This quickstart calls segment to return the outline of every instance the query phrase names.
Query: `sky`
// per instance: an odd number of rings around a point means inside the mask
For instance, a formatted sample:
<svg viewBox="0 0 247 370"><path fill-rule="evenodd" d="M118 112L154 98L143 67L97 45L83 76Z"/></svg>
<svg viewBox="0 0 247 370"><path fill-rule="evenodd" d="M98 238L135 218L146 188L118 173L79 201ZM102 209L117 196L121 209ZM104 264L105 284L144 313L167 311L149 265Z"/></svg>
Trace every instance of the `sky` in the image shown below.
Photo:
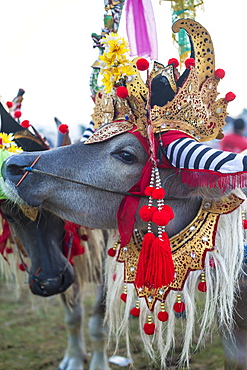
<svg viewBox="0 0 247 370"><path fill-rule="evenodd" d="M87 126L90 121L93 108L89 84L92 67L98 56L98 50L93 48L92 33L100 34L103 25L104 7L104 0L21 0L9 0L1 2L1 18L0 25L1 45L0 72L0 95L5 102L14 98L19 88L23 88L25 92L22 108L22 120L27 119L37 129L45 128L46 134L54 137L56 130L54 116L58 117L61 122L68 125L73 141L77 140L79 133L78 125ZM247 50L247 40L246 17L247 4L246 0L204 0L204 8L198 8L196 19L207 29L211 36L214 44L216 67L224 69L226 73L225 77L218 85L219 97L224 97L229 90L236 94L236 99L228 105L228 114L234 118L242 113L243 109L247 109L247 96L246 92L247 80L246 72ZM171 25L172 27L170 1L152 0L158 37L158 61L166 65L169 58L179 58L178 51L172 40ZM119 31L119 36L126 36L126 23L125 14L123 10Z"/></svg>

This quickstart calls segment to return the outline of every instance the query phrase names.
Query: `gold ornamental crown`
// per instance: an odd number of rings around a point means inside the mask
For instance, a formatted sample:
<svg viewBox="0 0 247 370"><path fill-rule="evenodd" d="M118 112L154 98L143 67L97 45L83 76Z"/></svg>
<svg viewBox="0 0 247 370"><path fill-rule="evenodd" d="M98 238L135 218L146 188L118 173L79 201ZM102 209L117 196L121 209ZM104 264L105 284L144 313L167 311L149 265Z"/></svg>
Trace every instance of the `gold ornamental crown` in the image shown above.
<svg viewBox="0 0 247 370"><path fill-rule="evenodd" d="M194 20L188 19L180 19L171 27L176 34L182 28L186 31L190 39L191 47L191 55L195 65L187 68L177 81L175 74L175 67L170 63L167 67L155 61L148 80L145 84L136 66L137 58L132 61L123 60L128 69L121 76L118 69L119 61L111 64L111 68L103 70L108 79L108 91L103 90L99 91L96 97L94 112L92 116L97 131L86 143L91 143L101 141L130 130L135 126L142 135L146 136L147 123L150 118L154 133L160 133L171 130L179 130L189 134L199 141L207 141L215 138L222 139L222 129L225 124L228 102L234 99L235 95L229 92L224 98L217 99L218 94L217 89L220 78L224 77L224 70L215 70L215 63L213 43L207 30ZM166 79L165 88L158 91L159 95L163 96L165 104L150 104L150 94L152 97L154 81L158 78ZM125 86L128 91L128 96L124 98L117 96L116 90L119 85ZM166 101L167 87L172 97ZM108 53L105 58L109 62L111 55L108 48ZM109 89L109 83L113 85Z"/></svg>

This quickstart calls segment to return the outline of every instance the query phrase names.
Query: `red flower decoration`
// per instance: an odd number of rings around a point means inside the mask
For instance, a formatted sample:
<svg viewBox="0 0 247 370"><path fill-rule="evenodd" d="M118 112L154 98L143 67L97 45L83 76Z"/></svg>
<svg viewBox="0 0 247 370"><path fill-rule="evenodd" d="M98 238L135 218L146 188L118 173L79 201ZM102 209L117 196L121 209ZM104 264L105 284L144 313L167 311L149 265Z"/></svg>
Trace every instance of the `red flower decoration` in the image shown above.
<svg viewBox="0 0 247 370"><path fill-rule="evenodd" d="M228 92L225 96L225 100L228 102L233 101L236 97L236 95L232 92Z"/></svg>
<svg viewBox="0 0 247 370"><path fill-rule="evenodd" d="M20 118L22 114L20 110L19 112L18 110L14 112L14 117L16 118Z"/></svg>
<svg viewBox="0 0 247 370"><path fill-rule="evenodd" d="M63 134L66 134L69 130L68 125L64 124L61 124L58 128L59 132Z"/></svg>
<svg viewBox="0 0 247 370"><path fill-rule="evenodd" d="M21 122L21 126L25 128L29 128L31 126L28 120L23 120L25 121Z"/></svg>
<svg viewBox="0 0 247 370"><path fill-rule="evenodd" d="M147 70L149 67L149 63L145 58L141 58L137 60L136 65L138 70L143 71Z"/></svg>
<svg viewBox="0 0 247 370"><path fill-rule="evenodd" d="M121 98L124 99L126 99L127 98L129 93L128 94L128 89L124 86L119 86L116 90L116 95Z"/></svg>
<svg viewBox="0 0 247 370"><path fill-rule="evenodd" d="M172 58L168 60L168 65L173 64L173 65L175 68L179 66L179 62L176 58Z"/></svg>
<svg viewBox="0 0 247 370"><path fill-rule="evenodd" d="M191 69L191 67L195 66L195 60L193 58L189 58L185 60L185 65L186 69Z"/></svg>
<svg viewBox="0 0 247 370"><path fill-rule="evenodd" d="M222 69L218 69L216 70L215 70L214 74L216 78L220 79L224 78L225 74L225 71Z"/></svg>

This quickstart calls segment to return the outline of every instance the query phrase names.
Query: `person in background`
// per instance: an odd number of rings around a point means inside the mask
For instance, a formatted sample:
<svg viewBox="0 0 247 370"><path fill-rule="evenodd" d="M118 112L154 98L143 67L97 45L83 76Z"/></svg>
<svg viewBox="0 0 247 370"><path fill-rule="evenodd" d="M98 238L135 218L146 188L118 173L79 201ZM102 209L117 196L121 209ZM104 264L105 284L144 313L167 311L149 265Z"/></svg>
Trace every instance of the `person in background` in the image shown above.
<svg viewBox="0 0 247 370"><path fill-rule="evenodd" d="M246 149L247 149L247 137L244 136L245 127L245 123L243 119L239 118L234 120L233 125L233 132L226 135L220 142L220 148L221 150L239 153Z"/></svg>

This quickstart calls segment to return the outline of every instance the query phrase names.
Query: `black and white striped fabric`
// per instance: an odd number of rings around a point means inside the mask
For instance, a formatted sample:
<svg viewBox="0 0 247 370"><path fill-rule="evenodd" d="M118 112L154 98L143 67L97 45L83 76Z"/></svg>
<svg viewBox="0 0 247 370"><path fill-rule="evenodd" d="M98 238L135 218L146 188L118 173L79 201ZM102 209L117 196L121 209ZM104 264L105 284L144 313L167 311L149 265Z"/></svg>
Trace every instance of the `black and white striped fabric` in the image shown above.
<svg viewBox="0 0 247 370"><path fill-rule="evenodd" d="M208 170L222 173L223 174L231 174L240 172L247 171L247 156L242 155L224 151L214 149L206 145L199 143L195 140L190 138L183 137L172 142L165 148L165 152L170 163L177 168L181 169L204 170Z"/></svg>
<svg viewBox="0 0 247 370"><path fill-rule="evenodd" d="M84 142L93 134L95 130L93 121L90 121L89 125L85 130L83 133L82 137L80 138L80 142Z"/></svg>

